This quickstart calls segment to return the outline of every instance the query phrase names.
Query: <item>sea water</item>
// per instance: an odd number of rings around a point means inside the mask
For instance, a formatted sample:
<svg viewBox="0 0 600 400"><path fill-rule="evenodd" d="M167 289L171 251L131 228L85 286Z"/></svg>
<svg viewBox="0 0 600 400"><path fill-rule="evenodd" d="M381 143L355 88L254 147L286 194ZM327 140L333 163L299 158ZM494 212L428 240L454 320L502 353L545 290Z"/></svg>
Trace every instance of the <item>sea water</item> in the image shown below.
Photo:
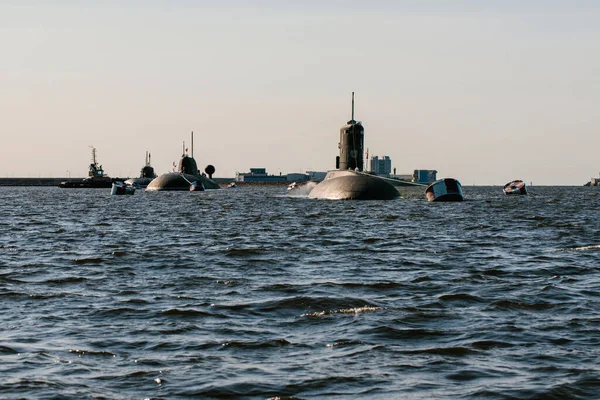
<svg viewBox="0 0 600 400"><path fill-rule="evenodd" d="M403 198L391 201L324 201L288 194L285 187L245 187L202 192L138 192L132 196L109 196L110 189L77 189L0 187L0 398L61 399L226 399L457 399L600 398L600 189L579 187L529 187L529 196L504 196L501 187L464 187L464 203L427 203L422 189L400 189Z"/></svg>

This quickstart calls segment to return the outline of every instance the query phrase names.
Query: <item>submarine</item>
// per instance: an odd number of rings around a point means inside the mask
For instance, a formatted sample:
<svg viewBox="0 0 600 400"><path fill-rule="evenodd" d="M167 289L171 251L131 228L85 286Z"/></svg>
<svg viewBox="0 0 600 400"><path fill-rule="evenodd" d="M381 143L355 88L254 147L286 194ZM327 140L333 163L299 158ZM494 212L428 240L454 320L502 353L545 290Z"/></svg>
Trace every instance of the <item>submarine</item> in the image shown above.
<svg viewBox="0 0 600 400"><path fill-rule="evenodd" d="M146 188L147 191L171 191L182 190L189 191L192 186L202 187L204 189L220 189L220 186L211 179L215 171L214 166L208 165L205 169L205 173L201 173L198 169L197 164L193 156L193 131L192 133L192 153L190 157L187 153L184 142L182 158L179 161L177 172L166 173L159 176L151 181Z"/></svg>
<svg viewBox="0 0 600 400"><path fill-rule="evenodd" d="M336 200L393 200L400 196L395 186L380 177L364 172L364 129L362 122L354 120L354 92L352 92L352 119L340 128L340 141L338 145L341 154L336 157L336 170L328 171L323 181L316 185L309 194L308 198Z"/></svg>
<svg viewBox="0 0 600 400"><path fill-rule="evenodd" d="M151 165L151 154L148 152L146 152L145 164L143 168L141 169L139 178L131 178L126 180L125 184L133 186L137 186L142 188L146 188L149 183L158 176L155 173L154 169Z"/></svg>

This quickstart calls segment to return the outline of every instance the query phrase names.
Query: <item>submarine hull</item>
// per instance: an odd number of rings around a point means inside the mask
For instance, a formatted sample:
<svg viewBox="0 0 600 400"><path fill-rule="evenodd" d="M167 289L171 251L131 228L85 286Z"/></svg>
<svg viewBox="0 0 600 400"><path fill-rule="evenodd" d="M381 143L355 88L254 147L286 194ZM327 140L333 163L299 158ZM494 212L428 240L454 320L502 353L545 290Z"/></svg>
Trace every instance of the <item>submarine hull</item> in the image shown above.
<svg viewBox="0 0 600 400"><path fill-rule="evenodd" d="M308 194L308 198L338 200L392 200L399 197L399 192L393 185L384 180L379 177L356 171L348 170L335 170L328 172L324 180L314 187L314 189Z"/></svg>
<svg viewBox="0 0 600 400"><path fill-rule="evenodd" d="M125 181L126 184L131 185L136 185L142 188L146 188L153 179L154 178L150 178L142 177L140 178L132 178Z"/></svg>
<svg viewBox="0 0 600 400"><path fill-rule="evenodd" d="M188 174L182 174L173 172L175 173L168 173L161 175L150 182L146 188L147 191L173 191L182 190L189 191L190 189L191 183L196 182L203 185L205 189L220 189L219 185L210 179L204 176L199 176Z"/></svg>

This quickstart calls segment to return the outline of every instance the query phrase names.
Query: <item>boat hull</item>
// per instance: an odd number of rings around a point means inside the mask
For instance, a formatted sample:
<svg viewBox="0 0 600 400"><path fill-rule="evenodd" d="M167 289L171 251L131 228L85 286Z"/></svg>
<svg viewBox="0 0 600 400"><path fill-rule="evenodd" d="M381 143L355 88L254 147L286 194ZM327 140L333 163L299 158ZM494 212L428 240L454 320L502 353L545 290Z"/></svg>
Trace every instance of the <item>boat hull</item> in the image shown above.
<svg viewBox="0 0 600 400"><path fill-rule="evenodd" d="M111 188L114 181L110 178L102 178L100 179L96 178L86 179L75 181L64 181L59 184L59 188Z"/></svg>
<svg viewBox="0 0 600 400"><path fill-rule="evenodd" d="M383 179L379 177L361 172L348 170L336 170L328 172L324 180L315 186L309 194L308 198L336 200L392 200L399 197L399 192L394 186Z"/></svg>
<svg viewBox="0 0 600 400"><path fill-rule="evenodd" d="M134 187L123 184L121 184L113 183L111 190L111 195L132 195L136 192Z"/></svg>
<svg viewBox="0 0 600 400"><path fill-rule="evenodd" d="M444 178L446 179L441 179L431 184L426 188L425 193L428 201L433 202L454 202L463 200L462 188L460 182L452 178Z"/></svg>
<svg viewBox="0 0 600 400"><path fill-rule="evenodd" d="M503 189L504 193L507 195L523 195L527 194L527 191L526 186L524 182L520 180L516 180L506 184Z"/></svg>

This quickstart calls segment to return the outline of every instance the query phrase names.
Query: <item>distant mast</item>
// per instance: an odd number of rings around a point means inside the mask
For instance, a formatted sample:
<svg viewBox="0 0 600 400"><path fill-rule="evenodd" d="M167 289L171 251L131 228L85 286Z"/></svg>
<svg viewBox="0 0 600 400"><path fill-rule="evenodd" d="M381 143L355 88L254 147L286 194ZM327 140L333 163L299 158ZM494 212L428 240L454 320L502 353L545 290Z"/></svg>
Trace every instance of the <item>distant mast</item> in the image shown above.
<svg viewBox="0 0 600 400"><path fill-rule="evenodd" d="M96 165L97 161L96 163L96 150L94 146L92 146L94 145L88 146L92 148L92 160L94 165Z"/></svg>
<svg viewBox="0 0 600 400"><path fill-rule="evenodd" d="M351 119L352 123L355 123L354 116L354 92L352 92L352 114L351 112L352 117Z"/></svg>
<svg viewBox="0 0 600 400"><path fill-rule="evenodd" d="M194 135L192 130L191 135L191 156L193 159L194 155L194 144L193 139Z"/></svg>

